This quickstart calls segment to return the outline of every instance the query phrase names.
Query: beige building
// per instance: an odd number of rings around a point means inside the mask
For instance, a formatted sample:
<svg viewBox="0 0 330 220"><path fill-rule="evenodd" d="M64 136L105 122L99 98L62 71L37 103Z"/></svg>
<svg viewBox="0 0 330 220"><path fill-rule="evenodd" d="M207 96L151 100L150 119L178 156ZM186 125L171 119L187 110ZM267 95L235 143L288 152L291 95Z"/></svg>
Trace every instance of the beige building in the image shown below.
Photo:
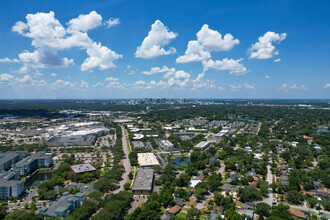
<svg viewBox="0 0 330 220"><path fill-rule="evenodd" d="M138 158L138 163L140 167L150 167L158 165L160 165L159 162L156 157L155 154L151 153L139 153L137 154Z"/></svg>

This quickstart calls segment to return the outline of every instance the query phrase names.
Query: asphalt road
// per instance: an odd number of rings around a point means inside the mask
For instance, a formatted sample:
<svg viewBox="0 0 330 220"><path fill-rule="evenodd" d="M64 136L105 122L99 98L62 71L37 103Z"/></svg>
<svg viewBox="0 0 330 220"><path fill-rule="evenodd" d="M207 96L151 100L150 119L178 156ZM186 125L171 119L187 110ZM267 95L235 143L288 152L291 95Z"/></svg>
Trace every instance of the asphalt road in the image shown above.
<svg viewBox="0 0 330 220"><path fill-rule="evenodd" d="M125 129L123 128L125 127L121 126L122 132L122 144L123 150L125 154L125 158L121 161L123 161L123 165L125 169L125 170L122 176L122 179L119 184L120 187L114 191L113 192L113 193L117 193L120 191L124 190L124 184L128 182L129 180L128 176L131 171L131 167L129 159L129 153L128 146Z"/></svg>
<svg viewBox="0 0 330 220"><path fill-rule="evenodd" d="M285 205L288 205L293 208L294 208L307 212L313 212L318 213L320 212L330 215L330 212L328 211L322 210L318 210L310 208L302 207L303 206L299 206L287 204Z"/></svg>
<svg viewBox="0 0 330 220"><path fill-rule="evenodd" d="M273 192L271 188L268 188L269 191L268 198L267 198L262 201L268 204L268 205L272 206L272 204L274 201L274 197ZM273 178L270 168L271 170L271 166L269 165L267 165L267 181L269 185L272 184L273 180Z"/></svg>
<svg viewBox="0 0 330 220"><path fill-rule="evenodd" d="M328 211L322 210L318 210L301 206L292 205L290 204L286 204L293 208L294 208L307 212L311 212L319 213L321 211L323 213L330 215L330 212ZM264 200L263 201L271 206L274 201L272 190L269 187L269 197ZM267 167L267 180L268 184L270 184L274 181L273 180L270 168L271 168L269 164Z"/></svg>
<svg viewBox="0 0 330 220"><path fill-rule="evenodd" d="M125 157L123 160L123 165L125 169L125 170L122 176L122 180L119 183L119 185L120 187L114 191L113 192L113 193L117 193L123 190L124 190L124 184L129 180L128 176L131 171L131 167L129 159L129 153L125 130L123 126L121 126L122 132L122 145L125 156ZM92 215L93 216L97 215L102 209L101 207L97 212Z"/></svg>

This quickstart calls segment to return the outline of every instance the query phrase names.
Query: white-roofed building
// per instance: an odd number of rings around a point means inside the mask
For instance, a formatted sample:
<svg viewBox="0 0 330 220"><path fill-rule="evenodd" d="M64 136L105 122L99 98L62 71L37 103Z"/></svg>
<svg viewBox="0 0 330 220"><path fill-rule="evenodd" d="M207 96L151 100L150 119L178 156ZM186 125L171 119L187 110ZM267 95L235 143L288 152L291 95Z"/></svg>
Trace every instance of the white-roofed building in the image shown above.
<svg viewBox="0 0 330 220"><path fill-rule="evenodd" d="M144 135L142 134L134 134L134 138L133 136L132 140L140 140L144 138Z"/></svg>
<svg viewBox="0 0 330 220"><path fill-rule="evenodd" d="M156 157L153 153L139 153L137 154L138 158L138 163L140 167L150 167L160 165L160 164Z"/></svg>

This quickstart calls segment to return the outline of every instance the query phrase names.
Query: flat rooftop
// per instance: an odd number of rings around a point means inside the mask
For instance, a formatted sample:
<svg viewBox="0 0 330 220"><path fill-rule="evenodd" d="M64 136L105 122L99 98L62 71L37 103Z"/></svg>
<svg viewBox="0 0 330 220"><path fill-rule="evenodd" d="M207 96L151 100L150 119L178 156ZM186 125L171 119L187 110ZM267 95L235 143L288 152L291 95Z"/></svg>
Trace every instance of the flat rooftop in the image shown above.
<svg viewBox="0 0 330 220"><path fill-rule="evenodd" d="M90 164L78 164L76 165L72 165L71 168L73 172L77 174L77 173L81 173L90 172L96 171L96 169Z"/></svg>
<svg viewBox="0 0 330 220"><path fill-rule="evenodd" d="M173 144L168 140L161 140L161 142L164 146L168 147L166 146L173 146Z"/></svg>
<svg viewBox="0 0 330 220"><path fill-rule="evenodd" d="M199 143L194 146L194 148L198 148L202 149L206 147L210 144L210 142L204 141L203 141Z"/></svg>
<svg viewBox="0 0 330 220"><path fill-rule="evenodd" d="M153 184L153 180L154 170L152 169L138 169L138 171L133 185L132 190L152 190Z"/></svg>
<svg viewBox="0 0 330 220"><path fill-rule="evenodd" d="M141 141L133 141L132 143L135 149L136 148L144 148L145 146L143 142Z"/></svg>
<svg viewBox="0 0 330 220"><path fill-rule="evenodd" d="M138 162L140 166L153 166L160 165L159 162L156 157L153 153L139 153L137 154L138 158Z"/></svg>
<svg viewBox="0 0 330 220"><path fill-rule="evenodd" d="M47 141L47 145L52 146L88 146L93 144L95 140L95 136L93 135L73 135L71 136L65 136L55 137Z"/></svg>

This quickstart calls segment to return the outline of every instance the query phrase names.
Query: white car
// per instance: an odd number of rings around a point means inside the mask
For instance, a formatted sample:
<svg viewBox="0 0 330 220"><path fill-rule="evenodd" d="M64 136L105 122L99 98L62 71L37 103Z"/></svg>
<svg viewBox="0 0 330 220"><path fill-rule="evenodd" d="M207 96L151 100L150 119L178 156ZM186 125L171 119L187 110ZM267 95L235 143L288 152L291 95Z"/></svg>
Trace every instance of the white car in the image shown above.
<svg viewBox="0 0 330 220"><path fill-rule="evenodd" d="M86 185L85 184L84 189L87 189L89 187Z"/></svg>

